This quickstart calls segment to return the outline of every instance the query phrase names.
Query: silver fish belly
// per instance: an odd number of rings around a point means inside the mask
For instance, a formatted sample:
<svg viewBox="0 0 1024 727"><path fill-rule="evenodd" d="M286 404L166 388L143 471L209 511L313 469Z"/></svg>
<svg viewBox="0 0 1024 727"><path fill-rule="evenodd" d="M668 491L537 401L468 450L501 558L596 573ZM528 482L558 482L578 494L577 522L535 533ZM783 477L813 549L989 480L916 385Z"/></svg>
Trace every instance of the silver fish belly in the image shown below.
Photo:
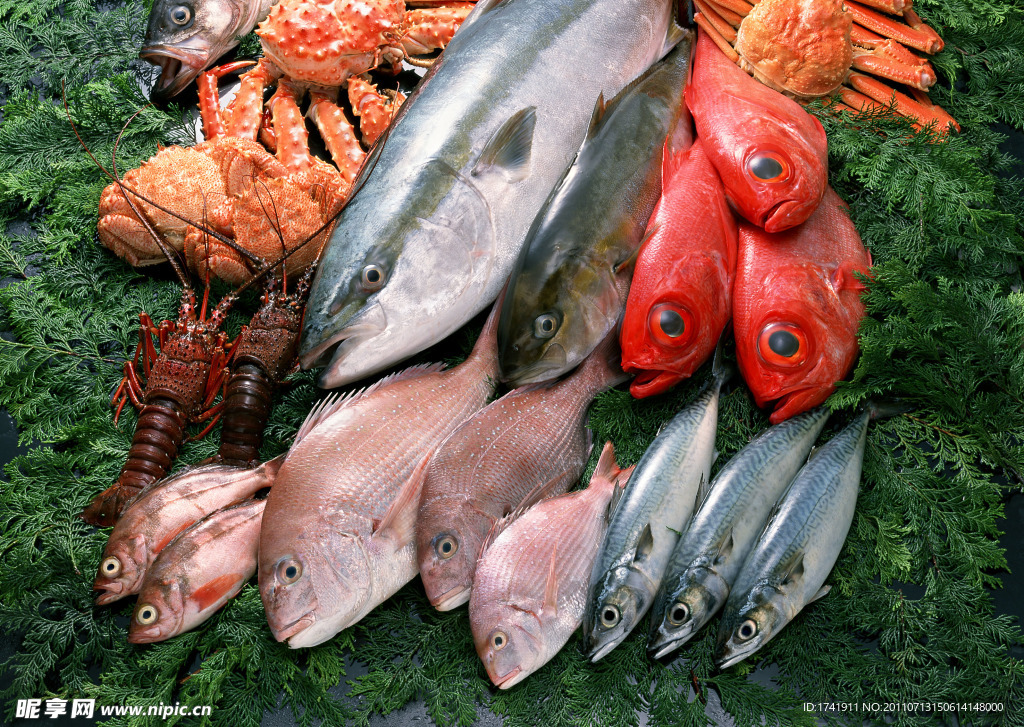
<svg viewBox="0 0 1024 727"><path fill-rule="evenodd" d="M713 480L709 493L673 553L653 606L649 652L658 658L681 646L709 620L724 603L742 564L761 533L773 507L793 480L829 416L828 411L820 407L765 430L735 455Z"/></svg>
<svg viewBox="0 0 1024 727"><path fill-rule="evenodd" d="M869 415L865 412L815 453L797 475L778 507L759 542L742 566L726 605L718 635L715 660L719 668L727 668L758 650L796 616L803 607L826 594L830 587L821 587L837 560L852 522L859 486Z"/></svg>
<svg viewBox="0 0 1024 727"><path fill-rule="evenodd" d="M608 534L592 571L583 626L586 651L593 661L599 660L625 639L651 605L680 534L686 527L694 510L699 488L707 483L713 457L720 389L726 375L720 373L696 400L677 414L656 438L638 463L608 528Z"/></svg>
<svg viewBox="0 0 1024 727"><path fill-rule="evenodd" d="M310 294L299 355L305 369L331 360L319 383L328 389L385 369L451 334L497 297L509 274L534 217L578 150L599 93L609 99L662 55L672 25L672 3L667 0L508 0L479 3L403 108L368 160L324 253ZM601 62L579 62L589 48Z"/></svg>

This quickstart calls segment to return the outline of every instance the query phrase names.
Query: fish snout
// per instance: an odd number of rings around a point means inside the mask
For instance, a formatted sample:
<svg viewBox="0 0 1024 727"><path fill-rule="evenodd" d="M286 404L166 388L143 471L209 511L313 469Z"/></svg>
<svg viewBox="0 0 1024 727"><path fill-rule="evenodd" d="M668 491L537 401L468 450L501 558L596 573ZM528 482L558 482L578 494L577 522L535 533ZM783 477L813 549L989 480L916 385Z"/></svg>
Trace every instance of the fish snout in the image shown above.
<svg viewBox="0 0 1024 727"><path fill-rule="evenodd" d="M285 624L275 623L277 620L271 612L267 611L267 616L268 624L275 638L279 642L284 642L312 626L315 622L316 618L314 612L309 612L294 621Z"/></svg>
<svg viewBox="0 0 1024 727"><path fill-rule="evenodd" d="M155 101L164 101L176 95L197 77L210 59L207 54L186 53L162 46L142 47L139 55L141 59L160 68L161 72L151 91L151 98Z"/></svg>
<svg viewBox="0 0 1024 727"><path fill-rule="evenodd" d="M820 201L820 196L814 200L796 199L788 199L777 204L767 211L760 225L767 233L777 233L794 227L806 221L817 208Z"/></svg>
<svg viewBox="0 0 1024 727"><path fill-rule="evenodd" d="M439 611L447 611L452 610L468 602L471 595L471 587L463 584L459 584L436 597L431 597L429 602Z"/></svg>
<svg viewBox="0 0 1024 727"><path fill-rule="evenodd" d="M687 377L672 371L664 370L640 370L630 385L630 393L635 398L643 398L663 393L668 390ZM635 369L630 368L629 374Z"/></svg>
<svg viewBox="0 0 1024 727"><path fill-rule="evenodd" d="M510 385L516 387L534 383L540 383L556 377L564 368L567 360L566 349L560 343L551 343L545 349L540 358L533 362L508 371L503 370L503 377Z"/></svg>
<svg viewBox="0 0 1024 727"><path fill-rule="evenodd" d="M126 591L125 584L119 581L105 581L101 582L98 578L93 587L93 590L104 591L97 596L96 603L99 606L107 605L129 595Z"/></svg>

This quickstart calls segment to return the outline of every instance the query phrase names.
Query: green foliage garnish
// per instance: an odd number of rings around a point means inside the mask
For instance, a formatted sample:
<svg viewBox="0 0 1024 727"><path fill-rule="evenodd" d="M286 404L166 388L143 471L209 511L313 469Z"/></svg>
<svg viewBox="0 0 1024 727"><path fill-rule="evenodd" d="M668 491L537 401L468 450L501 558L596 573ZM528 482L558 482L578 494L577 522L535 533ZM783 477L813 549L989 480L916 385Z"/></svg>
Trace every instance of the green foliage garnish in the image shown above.
<svg viewBox="0 0 1024 727"><path fill-rule="evenodd" d="M720 673L713 666L714 623L668 663L649 660L643 632L635 634L599 664L589 664L572 641L547 667L506 693L491 688L474 652L465 610L435 613L415 582L339 637L314 649L294 651L272 640L254 584L202 627L164 643L136 648L124 639L132 602L96 609L90 588L107 536L77 519L82 506L113 481L126 455L136 416L129 409L115 427L108 400L135 345L140 310L159 320L175 315L180 288L167 271L136 272L97 244L95 229L98 197L107 180L80 149L59 102L63 83L78 132L106 164L125 119L147 103L138 81L154 71L136 59L147 11L137 0L104 13L85 0L0 0L0 91L4 100L0 148L0 330L0 402L14 417L29 452L8 466L0 490L0 627L20 638L17 651L5 666L15 681L0 698L11 719L16 698L93 697L101 704L213 704L211 724L258 725L265 710L289 710L299 724L364 724L419 697L437 724L472 725L480 708L491 709L509 725L635 725L644 710L651 725L709 725L705 701L719 702L742 725L813 725L803 701L1003 703L1003 712L960 712L959 724L1022 724L1024 666L1008 652L1022 637L1008 616L996 616L986 588L1000 588L997 572L1006 566L996 527L1004 499L1024 474L1024 183L1005 174L1011 169L990 122L1024 127L1024 11L1010 0L919 0L915 7L938 27L948 45L934 60L942 79L931 95L960 121L964 130L944 140L913 132L904 119L833 117L824 104L813 107L829 131L832 184L846 201L875 262L857 370L829 401L835 409L851 409L869 397L898 397L917 408L871 427L861 495L850 537L832 576L833 594L810 607L753 660L778 666L777 690L749 681L749 662ZM637 402L620 389L599 396L590 418L596 443L612 438L623 466L637 461L659 428L702 384L697 380L664 397ZM129 170L157 151L157 144L188 143L193 133L181 107L146 108L125 132L118 149L119 170ZM318 395L311 374L300 374L278 398L263 455L280 454ZM718 466L768 423L738 383L722 399ZM420 356L418 360L456 360L474 339L466 332ZM185 445L178 466L203 459L216 449L217 434ZM886 723L880 713L821 713L829 724ZM899 725L953 723L950 713L897 713ZM228 329L235 332L254 307L250 299L232 314ZM124 717L110 724L148 724L156 720ZM243 53L259 48L249 35Z"/></svg>

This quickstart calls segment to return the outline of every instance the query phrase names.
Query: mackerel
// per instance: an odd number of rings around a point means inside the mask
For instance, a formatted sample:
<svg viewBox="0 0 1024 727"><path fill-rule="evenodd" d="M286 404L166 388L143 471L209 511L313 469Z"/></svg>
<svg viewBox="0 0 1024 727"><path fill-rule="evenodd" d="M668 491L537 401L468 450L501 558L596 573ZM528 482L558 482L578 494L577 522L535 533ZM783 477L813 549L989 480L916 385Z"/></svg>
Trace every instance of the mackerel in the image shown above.
<svg viewBox="0 0 1024 727"><path fill-rule="evenodd" d="M729 667L757 651L774 636L808 604L826 595L831 587L823 585L838 557L852 522L859 488L869 415L866 411L814 454L799 472L779 504L756 547L744 562L725 607L716 645L715 662L722 669Z"/></svg>
<svg viewBox="0 0 1024 727"><path fill-rule="evenodd" d="M623 499L618 506L609 525L608 534L592 571L583 626L586 652L594 662L599 660L625 639L651 605L681 532L685 530L694 510L699 490L706 486L714 454L720 390L729 373L719 366L719 352L712 381L696 400L677 414L660 432L636 466Z"/></svg>
<svg viewBox="0 0 1024 727"><path fill-rule="evenodd" d="M535 216L581 145L599 94L610 99L679 40L671 0L481 0L401 110L362 168L351 198L327 244L310 295L299 354L304 368L331 362L319 380L324 388L338 387L389 367L453 333L496 298L507 279Z"/></svg>
<svg viewBox="0 0 1024 727"><path fill-rule="evenodd" d="M680 540L670 560L665 579L654 601L649 651L657 659L681 646L709 620L725 601L741 566L761 533L773 507L793 480L829 416L827 411L820 407L763 431L735 455L713 480L708 496L700 506L689 528Z"/></svg>

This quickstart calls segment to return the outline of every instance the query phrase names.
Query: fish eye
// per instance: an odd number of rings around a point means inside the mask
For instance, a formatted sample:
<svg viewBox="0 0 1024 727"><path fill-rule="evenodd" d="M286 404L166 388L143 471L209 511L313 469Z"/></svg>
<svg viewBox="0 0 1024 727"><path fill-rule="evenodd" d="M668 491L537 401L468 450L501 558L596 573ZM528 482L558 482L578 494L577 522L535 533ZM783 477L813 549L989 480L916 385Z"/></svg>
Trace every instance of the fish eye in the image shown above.
<svg viewBox="0 0 1024 727"><path fill-rule="evenodd" d="M600 617L602 626L606 628L611 628L617 625L621 619L621 614L618 608L613 605L605 605L602 609Z"/></svg>
<svg viewBox="0 0 1024 727"><path fill-rule="evenodd" d="M686 621L689 617L689 608L685 603L677 602L671 608L668 615L668 621L674 625L680 625Z"/></svg>
<svg viewBox="0 0 1024 727"><path fill-rule="evenodd" d="M441 559L445 560L449 559L458 552L458 539L451 535L446 535L438 540L435 544L435 550L437 554Z"/></svg>
<svg viewBox="0 0 1024 727"><path fill-rule="evenodd" d="M183 26L187 24L191 20L192 16L191 10L188 6L180 5L170 9L170 18L176 25Z"/></svg>
<svg viewBox="0 0 1024 727"><path fill-rule="evenodd" d="M740 641L744 642L748 641L756 635L758 631L757 623L753 620L748 618L749 619L744 620L736 632L736 638Z"/></svg>
<svg viewBox="0 0 1024 727"><path fill-rule="evenodd" d="M662 303L652 307L648 319L648 325L653 338L658 343L669 346L682 346L689 342L695 329L693 316L687 309L672 303Z"/></svg>
<svg viewBox="0 0 1024 727"><path fill-rule="evenodd" d="M152 605L143 603L139 605L136 611L135 620L141 625L145 626L150 625L157 621L159 614L158 609Z"/></svg>
<svg viewBox="0 0 1024 727"><path fill-rule="evenodd" d="M297 581L302 576L302 563L293 558L288 558L280 562L277 567L277 575L279 580L285 585L289 585Z"/></svg>
<svg viewBox="0 0 1024 727"><path fill-rule="evenodd" d="M534 334L536 338L546 339L554 336L559 326L559 320L554 314L546 313L537 317L534 322Z"/></svg>
<svg viewBox="0 0 1024 727"><path fill-rule="evenodd" d="M496 651L503 649L507 645L508 639L507 634L501 630L497 630L492 633L490 641L493 649Z"/></svg>
<svg viewBox="0 0 1024 727"><path fill-rule="evenodd" d="M799 326L786 323L772 323L763 328L758 338L757 345L758 354L766 363L779 367L794 367L803 364L809 356L807 337Z"/></svg>
<svg viewBox="0 0 1024 727"><path fill-rule="evenodd" d="M122 566L120 561L116 556L111 556L102 561L100 568L102 575L109 577L116 577L122 572Z"/></svg>
<svg viewBox="0 0 1024 727"><path fill-rule="evenodd" d="M361 276L361 284L364 289L369 292L374 292L382 288L386 280L386 275L384 269L380 266L376 264L369 264L362 269Z"/></svg>
<svg viewBox="0 0 1024 727"><path fill-rule="evenodd" d="M774 183L783 182L789 179L789 166L781 155L771 151L760 151L747 158L746 167L747 172L758 181Z"/></svg>

